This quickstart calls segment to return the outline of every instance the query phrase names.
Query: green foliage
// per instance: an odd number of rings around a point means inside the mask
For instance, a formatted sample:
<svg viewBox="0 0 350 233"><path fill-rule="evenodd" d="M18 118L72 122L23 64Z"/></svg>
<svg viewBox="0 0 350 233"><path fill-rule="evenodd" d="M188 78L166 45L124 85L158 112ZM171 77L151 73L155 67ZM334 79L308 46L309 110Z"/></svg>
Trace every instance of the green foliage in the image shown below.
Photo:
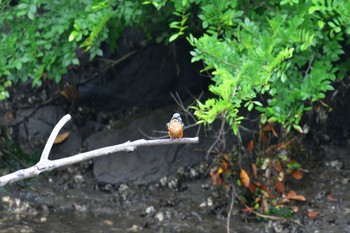
<svg viewBox="0 0 350 233"><path fill-rule="evenodd" d="M14 83L31 79L34 86L40 85L45 78L52 79L58 82L71 66L79 65L79 55L88 52L91 59L103 55L101 48L102 43L107 43L111 49L115 48L116 40L127 27L134 27L142 29L147 37L159 42L166 40L170 42L180 37L187 37L188 41L194 48L191 53L193 62L202 61L205 65L204 71L211 72L213 83L208 89L217 96L202 103L198 102L195 113L201 123L211 123L218 117L225 117L235 133L243 117L239 111L243 106L250 111L255 109L261 112L261 122L272 121L281 123L289 130L293 128L301 130L299 125L302 114L310 108L312 102L324 98L327 91L332 90L332 82L346 73L348 69L340 58L343 53L350 34L350 2L345 0L304 0L264 0L252 5L251 1L205 0L120 0L116 1L108 0L99 1L95 0L60 1L56 0L23 0L10 4L14 1L4 0L0 7L0 28L1 32L0 55L0 100L8 97L7 89Z"/></svg>
<svg viewBox="0 0 350 233"><path fill-rule="evenodd" d="M116 39L125 28L135 25L140 25L143 19L149 17L147 13L148 9L142 5L142 1L83 0L69 1L51 0L47 1L39 0L22 0L12 5L14 1L6 0L1 2L0 11L0 31L1 35L0 52L0 100L8 97L7 88L16 82L31 79L33 86L39 86L46 77L59 82L70 66L80 65L79 57L82 52L79 47L89 51L90 58L102 55L101 42L107 42L111 47L115 47Z"/></svg>
<svg viewBox="0 0 350 233"><path fill-rule="evenodd" d="M229 1L225 0L211 1L173 1L157 1L157 6L163 6L170 2L174 5L174 11L190 12L193 8L200 21L196 27L201 26L201 34L193 30L187 32L189 42L194 48L192 62L203 61L206 66L204 70L211 71L213 83L208 89L217 96L202 103L198 102L195 113L199 119L200 123L211 123L219 116L225 116L233 131L237 132L238 125L243 118L239 113L239 109L245 107L250 111L254 108L262 113L261 120L264 124L267 120L282 123L289 131L292 127L301 131L299 124L303 112L309 110L311 103L325 97L325 92L333 89L331 83L337 78L340 55L344 53L344 40L349 40L350 30L350 2L343 0L338 1L312 0L303 1L295 0L276 1L272 0L261 1L257 4L251 4L247 1ZM182 25L181 36L185 31L186 27L178 20L169 25ZM171 39L178 37L180 33L176 33Z"/></svg>

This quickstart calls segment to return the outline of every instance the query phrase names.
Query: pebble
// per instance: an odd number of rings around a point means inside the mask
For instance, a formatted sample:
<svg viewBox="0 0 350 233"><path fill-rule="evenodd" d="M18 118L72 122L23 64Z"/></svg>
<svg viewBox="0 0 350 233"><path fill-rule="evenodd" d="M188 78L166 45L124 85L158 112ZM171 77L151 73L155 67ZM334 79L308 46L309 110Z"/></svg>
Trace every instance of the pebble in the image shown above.
<svg viewBox="0 0 350 233"><path fill-rule="evenodd" d="M168 183L168 179L165 175L165 177L162 177L159 182L160 182L161 186L165 187L165 185L166 187Z"/></svg>
<svg viewBox="0 0 350 233"><path fill-rule="evenodd" d="M209 166L207 162L201 162L199 166L199 170L200 174L204 175L208 173L208 168Z"/></svg>
<svg viewBox="0 0 350 233"><path fill-rule="evenodd" d="M127 232L138 232L142 230L143 228L141 226L137 225L133 225L133 226L127 229Z"/></svg>
<svg viewBox="0 0 350 233"><path fill-rule="evenodd" d="M199 174L197 170L193 168L190 168L190 177L193 178L199 178Z"/></svg>
<svg viewBox="0 0 350 233"><path fill-rule="evenodd" d="M163 212L158 212L155 217L159 222L162 222L164 220L164 216Z"/></svg>
<svg viewBox="0 0 350 233"><path fill-rule="evenodd" d="M84 182L85 181L83 176L80 174L76 174L78 175L74 175L73 179L75 183L79 183L80 184Z"/></svg>
<svg viewBox="0 0 350 233"><path fill-rule="evenodd" d="M179 167L176 173L177 176L181 178L187 177L188 175L184 167Z"/></svg>
<svg viewBox="0 0 350 233"><path fill-rule="evenodd" d="M154 207L152 206L150 206L146 208L146 212L147 216L152 217L153 217L156 211Z"/></svg>
<svg viewBox="0 0 350 233"><path fill-rule="evenodd" d="M76 203L74 205L73 203L73 208L78 212L87 212L88 208L88 206L86 205L80 205Z"/></svg>
<svg viewBox="0 0 350 233"><path fill-rule="evenodd" d="M207 207L208 205L208 207L213 206L214 203L212 198L210 197L208 197L206 201L201 203L199 206L201 208Z"/></svg>
<svg viewBox="0 0 350 233"><path fill-rule="evenodd" d="M175 190L179 188L180 187L179 180L176 178L171 179L168 183L168 187L172 189L176 189Z"/></svg>
<svg viewBox="0 0 350 233"><path fill-rule="evenodd" d="M208 197L207 200L207 205L209 206L213 206L213 199L210 197Z"/></svg>
<svg viewBox="0 0 350 233"><path fill-rule="evenodd" d="M121 192L125 191L129 188L128 185L124 184L121 184L118 189L119 192Z"/></svg>

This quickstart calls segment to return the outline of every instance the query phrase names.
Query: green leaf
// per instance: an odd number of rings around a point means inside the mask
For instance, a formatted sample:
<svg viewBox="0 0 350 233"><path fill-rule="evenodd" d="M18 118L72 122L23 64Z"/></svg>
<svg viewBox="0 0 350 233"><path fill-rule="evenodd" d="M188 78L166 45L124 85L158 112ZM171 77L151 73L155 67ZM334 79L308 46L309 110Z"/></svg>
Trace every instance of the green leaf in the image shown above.
<svg viewBox="0 0 350 233"><path fill-rule="evenodd" d="M291 170L294 170L302 168L301 167L301 165L297 162L294 161L292 162L287 163L287 168Z"/></svg>
<svg viewBox="0 0 350 233"><path fill-rule="evenodd" d="M323 21L319 20L318 23L319 28L322 29L324 27L325 23Z"/></svg>
<svg viewBox="0 0 350 233"><path fill-rule="evenodd" d="M30 20L34 20L35 16L33 12L32 11L28 11L27 14L27 15Z"/></svg>
<svg viewBox="0 0 350 233"><path fill-rule="evenodd" d="M171 42L177 39L180 35L177 33L178 34L174 34L169 38L169 42Z"/></svg>
<svg viewBox="0 0 350 233"><path fill-rule="evenodd" d="M78 33L76 31L72 31L69 36L68 39L69 42L72 42L75 38Z"/></svg>
<svg viewBox="0 0 350 233"><path fill-rule="evenodd" d="M23 9L27 9L28 8L28 4L26 3L21 3L17 5L17 8L23 10Z"/></svg>
<svg viewBox="0 0 350 233"><path fill-rule="evenodd" d="M296 131L300 133L304 133L302 128L298 125L293 125L293 127Z"/></svg>

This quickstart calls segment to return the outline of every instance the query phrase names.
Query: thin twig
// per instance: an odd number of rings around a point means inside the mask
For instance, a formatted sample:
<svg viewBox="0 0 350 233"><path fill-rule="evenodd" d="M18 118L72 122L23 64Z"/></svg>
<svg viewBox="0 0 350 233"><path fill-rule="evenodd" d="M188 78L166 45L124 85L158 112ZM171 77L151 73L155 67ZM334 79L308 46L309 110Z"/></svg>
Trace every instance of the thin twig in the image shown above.
<svg viewBox="0 0 350 233"><path fill-rule="evenodd" d="M230 207L228 212L227 221L227 233L230 233L230 220L232 215L234 204L235 196L235 192L234 187L235 187L232 183L231 185L231 190L232 188L231 196L231 200Z"/></svg>

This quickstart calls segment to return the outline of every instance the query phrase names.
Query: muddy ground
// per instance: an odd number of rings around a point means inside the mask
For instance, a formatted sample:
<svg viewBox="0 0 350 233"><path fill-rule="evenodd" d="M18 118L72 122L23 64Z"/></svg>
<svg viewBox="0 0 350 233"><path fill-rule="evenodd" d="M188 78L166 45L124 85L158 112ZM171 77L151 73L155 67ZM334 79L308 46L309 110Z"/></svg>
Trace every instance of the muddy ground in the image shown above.
<svg viewBox="0 0 350 233"><path fill-rule="evenodd" d="M52 232L226 232L229 199L222 188L211 186L211 180L205 172L208 164L204 162L200 165L191 169L187 168L180 168L176 175L162 180L158 183L134 186L126 184L117 186L96 184L92 176L90 161L84 163L48 173L36 178L0 188L1 205L0 232L47 232L48 228ZM239 206L235 205L230 223L230 232L350 232L350 151L348 145L335 146L330 144L316 148L305 161L310 161L303 167L309 171L300 181L291 181L288 185L306 197L306 202L296 201L292 204L300 209L292 217L285 220L258 220L254 215L241 212ZM321 211L317 217L308 217L308 211ZM333 198L329 198L330 193Z"/></svg>

